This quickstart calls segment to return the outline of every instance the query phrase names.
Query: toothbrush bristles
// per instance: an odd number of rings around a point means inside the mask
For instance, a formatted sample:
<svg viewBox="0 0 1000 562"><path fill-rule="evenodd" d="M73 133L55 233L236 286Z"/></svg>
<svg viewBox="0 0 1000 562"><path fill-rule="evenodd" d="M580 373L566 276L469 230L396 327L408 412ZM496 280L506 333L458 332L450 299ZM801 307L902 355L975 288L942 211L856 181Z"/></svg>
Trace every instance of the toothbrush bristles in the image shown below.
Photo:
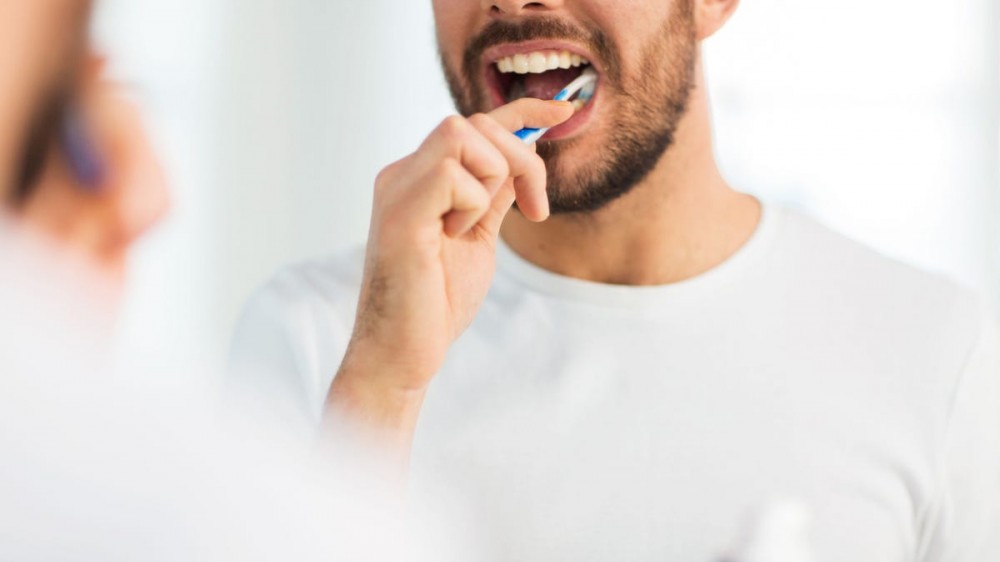
<svg viewBox="0 0 1000 562"><path fill-rule="evenodd" d="M591 68L587 68L583 73L564 88L555 98L556 100L563 101L569 100L575 94L579 93L578 99L584 96L587 91L585 100L590 98L596 85L597 75Z"/></svg>

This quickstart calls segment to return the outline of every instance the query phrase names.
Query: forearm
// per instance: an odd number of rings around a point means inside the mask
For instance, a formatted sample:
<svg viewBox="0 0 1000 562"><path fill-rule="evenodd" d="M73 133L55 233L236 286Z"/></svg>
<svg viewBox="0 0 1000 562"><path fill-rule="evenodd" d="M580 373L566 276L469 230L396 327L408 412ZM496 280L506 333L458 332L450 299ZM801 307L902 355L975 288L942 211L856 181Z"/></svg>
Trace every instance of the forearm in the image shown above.
<svg viewBox="0 0 1000 562"><path fill-rule="evenodd" d="M425 395L426 389L399 387L391 382L397 379L395 371L400 367L381 361L378 355L354 350L348 352L333 382L325 404L324 425L329 435L345 435L362 446L374 448L379 457L385 458L402 472L406 472L415 429Z"/></svg>

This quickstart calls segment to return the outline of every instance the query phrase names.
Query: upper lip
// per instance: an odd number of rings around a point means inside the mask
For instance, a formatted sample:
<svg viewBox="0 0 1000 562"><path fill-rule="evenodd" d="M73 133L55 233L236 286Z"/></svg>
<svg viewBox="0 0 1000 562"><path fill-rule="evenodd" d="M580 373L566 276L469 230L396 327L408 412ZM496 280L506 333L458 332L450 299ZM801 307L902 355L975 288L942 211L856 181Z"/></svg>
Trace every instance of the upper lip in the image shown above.
<svg viewBox="0 0 1000 562"><path fill-rule="evenodd" d="M600 64L589 50L582 46L574 43L557 40L534 40L524 42L503 44L494 46L484 51L482 59L484 66L488 66L507 56L548 50L557 51L566 51L579 55L588 61L598 73L602 74Z"/></svg>

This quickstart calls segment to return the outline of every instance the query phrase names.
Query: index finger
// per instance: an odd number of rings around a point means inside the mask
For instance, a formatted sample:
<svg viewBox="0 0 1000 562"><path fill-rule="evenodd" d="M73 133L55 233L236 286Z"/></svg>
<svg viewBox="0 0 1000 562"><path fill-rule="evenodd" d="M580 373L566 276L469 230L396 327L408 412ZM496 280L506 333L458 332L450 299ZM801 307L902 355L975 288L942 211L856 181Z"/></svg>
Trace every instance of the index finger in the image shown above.
<svg viewBox="0 0 1000 562"><path fill-rule="evenodd" d="M522 98L493 110L488 115L509 131L514 132L526 127L549 128L564 122L574 115L575 111L571 103L563 101L543 100L531 98Z"/></svg>

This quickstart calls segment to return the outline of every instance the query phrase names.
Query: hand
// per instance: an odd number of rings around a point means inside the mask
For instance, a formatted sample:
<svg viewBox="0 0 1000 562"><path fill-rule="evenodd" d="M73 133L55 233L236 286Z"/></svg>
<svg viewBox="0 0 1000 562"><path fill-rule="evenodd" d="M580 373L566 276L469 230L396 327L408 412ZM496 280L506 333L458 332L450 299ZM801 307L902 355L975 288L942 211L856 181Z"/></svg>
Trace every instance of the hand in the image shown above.
<svg viewBox="0 0 1000 562"><path fill-rule="evenodd" d="M485 114L477 114L467 119L456 116L447 118L425 141L416 152L382 170L376 182L373 213L364 276L354 334L338 379L353 377L351 384L380 389L423 392L443 362L448 348L473 319L485 297L495 271L495 249L502 221L516 199L520 211L530 220L541 221L549 216L545 165L532 146L526 146L511 133L526 126L551 127L567 120L574 112L570 103L524 98Z"/></svg>
<svg viewBox="0 0 1000 562"><path fill-rule="evenodd" d="M26 224L44 234L59 247L83 258L113 280L120 281L123 275L127 251L136 240L165 214L168 204L168 192L165 179L151 145L143 130L137 110L119 95L114 86L101 79L103 61L91 57L80 81L76 103L95 150L101 157L105 172L98 185L80 185L67 164L63 147L54 138L39 175L26 200L20 203L14 214Z"/></svg>

